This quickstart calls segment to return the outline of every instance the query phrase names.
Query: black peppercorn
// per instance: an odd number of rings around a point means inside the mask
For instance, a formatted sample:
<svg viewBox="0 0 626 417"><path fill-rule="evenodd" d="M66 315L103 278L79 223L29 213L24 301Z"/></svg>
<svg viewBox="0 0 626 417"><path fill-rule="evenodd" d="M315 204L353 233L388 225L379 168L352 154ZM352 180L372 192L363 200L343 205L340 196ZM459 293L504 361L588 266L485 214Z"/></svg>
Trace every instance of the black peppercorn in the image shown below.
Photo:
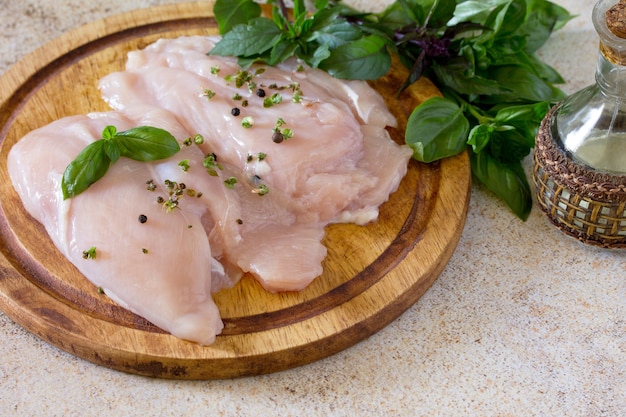
<svg viewBox="0 0 626 417"><path fill-rule="evenodd" d="M142 224L147 222L147 216L143 214L142 214L140 215L139 215L138 219L141 224L142 222Z"/></svg>
<svg viewBox="0 0 626 417"><path fill-rule="evenodd" d="M276 143L280 143L283 142L284 138L284 135L280 132L274 132L272 136L272 141Z"/></svg>
<svg viewBox="0 0 626 417"><path fill-rule="evenodd" d="M256 94L257 96L263 98L261 97L265 97L266 93L265 94L265 90L264 90L260 88L256 90Z"/></svg>
<svg viewBox="0 0 626 417"><path fill-rule="evenodd" d="M240 109L236 107L234 107L233 109L232 107L231 114L236 117L240 115Z"/></svg>

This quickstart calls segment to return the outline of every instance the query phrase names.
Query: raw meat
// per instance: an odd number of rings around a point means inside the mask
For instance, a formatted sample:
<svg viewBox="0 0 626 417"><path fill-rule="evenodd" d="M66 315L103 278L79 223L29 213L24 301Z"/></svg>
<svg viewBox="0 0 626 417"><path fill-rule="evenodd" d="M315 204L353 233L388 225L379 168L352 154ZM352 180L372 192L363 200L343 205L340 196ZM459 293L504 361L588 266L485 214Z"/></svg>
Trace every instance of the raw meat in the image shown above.
<svg viewBox="0 0 626 417"><path fill-rule="evenodd" d="M126 71L110 74L101 81L100 86L105 100L115 109L124 113L129 106L151 104L173 112L188 131L202 134L206 139L203 150L217 154L221 160L245 170L251 178L257 175L269 188L271 193L281 193L284 203L303 221L333 222L339 219L363 224L377 218L376 207L385 201L405 174L411 152L408 147L396 145L389 137L384 127L396 124L382 98L363 81L340 81L320 70L301 69L295 59L276 68L259 66L242 73L235 59L207 56L216 39L205 37L182 37L175 39L162 39L142 50L130 52ZM294 137L281 143L272 142L272 133L278 120L285 120L284 128L293 129ZM283 102L264 108L264 100L274 94L280 94ZM250 163L248 158L261 152L268 155L263 164ZM251 117L255 124L248 129L242 126L243 117ZM365 153L381 158L364 164ZM371 197L367 203L360 201L364 193ZM264 89L265 97L257 97L258 88ZM301 95L299 103L292 103L295 94ZM240 112L237 117L230 113L236 106ZM204 91L213 92L209 99ZM242 105L243 100L249 101L247 107ZM376 141L368 140L372 135Z"/></svg>
<svg viewBox="0 0 626 417"><path fill-rule="evenodd" d="M378 207L387 200L405 175L411 150L392 141L385 128L396 123L380 96L365 83L340 81L321 71L303 68L294 60L275 68L258 66L243 72L234 59L206 56L216 40L205 36L161 40L141 51L130 52L126 71L109 74L99 83L103 96L115 111L64 118L28 134L11 149L8 162L11 179L27 210L44 225L55 245L85 276L117 302L178 337L204 344L211 344L223 326L211 294L236 283L244 272L252 274L268 291L301 291L321 273L326 251L322 241L326 224L337 222L369 223L378 217ZM60 184L63 170L88 143L98 139L106 125L114 125L119 131L138 126L154 126L170 131L180 142L199 134L205 143L181 147L180 153L166 160L145 164L121 158L103 178L77 197L63 201ZM156 199L167 181L183 183L197 195L183 197L178 207L169 214ZM217 160L212 176L202 164L207 155ZM93 246L97 248L97 259L83 259L83 251ZM159 186L152 192L146 189L147 179ZM180 170L179 161L188 160L189 170ZM137 221L140 214L148 216L145 224ZM284 140L278 141L274 133L281 132Z"/></svg>
<svg viewBox="0 0 626 417"><path fill-rule="evenodd" d="M193 148L184 149L170 160L158 163L142 163L123 158L113 165L105 176L82 194L63 201L60 183L64 169L82 148L99 138L105 126L114 124L120 131L137 125L115 113L105 113L61 119L26 135L9 152L8 167L13 183L28 211L44 225L55 245L87 278L118 303L178 337L206 344L212 343L223 327L217 308L210 293L233 283L224 273L224 269L212 256L211 246L203 225L203 216L209 215L205 200L189 198L180 212L166 213L156 201L158 189L153 192L147 190L146 181L151 179L159 185L166 179L181 181L183 172L170 170L179 160L201 152ZM96 247L96 259L84 259L83 251ZM221 192L225 187L215 179L214 192ZM169 123L172 134L180 132L175 124ZM137 219L142 213L148 220L143 224ZM203 187L207 186L208 176L202 175Z"/></svg>

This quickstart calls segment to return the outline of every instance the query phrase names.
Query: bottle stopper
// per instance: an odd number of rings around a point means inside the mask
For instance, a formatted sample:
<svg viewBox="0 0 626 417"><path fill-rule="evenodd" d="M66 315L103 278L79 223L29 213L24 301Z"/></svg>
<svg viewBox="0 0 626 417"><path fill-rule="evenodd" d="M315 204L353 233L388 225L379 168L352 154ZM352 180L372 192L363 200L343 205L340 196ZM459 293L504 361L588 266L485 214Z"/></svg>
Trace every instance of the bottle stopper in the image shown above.
<svg viewBox="0 0 626 417"><path fill-rule="evenodd" d="M626 0L619 0L621 1L608 9L605 15L606 17L606 23L609 30L616 36L623 39L626 38Z"/></svg>
<svg viewBox="0 0 626 417"><path fill-rule="evenodd" d="M622 0L607 9L602 20L597 16L596 26L601 37L600 44L600 51L609 61L617 65L626 66L626 0ZM605 24L608 31L602 30ZM610 35L614 35L613 39Z"/></svg>

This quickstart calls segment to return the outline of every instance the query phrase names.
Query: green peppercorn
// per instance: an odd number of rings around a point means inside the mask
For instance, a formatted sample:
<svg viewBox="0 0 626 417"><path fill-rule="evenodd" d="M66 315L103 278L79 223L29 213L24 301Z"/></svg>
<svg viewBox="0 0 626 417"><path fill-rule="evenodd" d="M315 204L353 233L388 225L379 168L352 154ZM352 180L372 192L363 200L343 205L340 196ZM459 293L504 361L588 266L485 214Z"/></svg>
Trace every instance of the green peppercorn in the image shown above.
<svg viewBox="0 0 626 417"><path fill-rule="evenodd" d="M249 128L253 127L254 123L254 119L250 116L247 116L243 118L241 123L242 127L247 128Z"/></svg>
<svg viewBox="0 0 626 417"><path fill-rule="evenodd" d="M146 189L149 191L154 191L156 189L156 185L154 183L152 179L151 179L147 181L146 182Z"/></svg>
<svg viewBox="0 0 626 417"><path fill-rule="evenodd" d="M204 143L204 139L202 135L198 134L196 134L193 139L195 144L200 145Z"/></svg>

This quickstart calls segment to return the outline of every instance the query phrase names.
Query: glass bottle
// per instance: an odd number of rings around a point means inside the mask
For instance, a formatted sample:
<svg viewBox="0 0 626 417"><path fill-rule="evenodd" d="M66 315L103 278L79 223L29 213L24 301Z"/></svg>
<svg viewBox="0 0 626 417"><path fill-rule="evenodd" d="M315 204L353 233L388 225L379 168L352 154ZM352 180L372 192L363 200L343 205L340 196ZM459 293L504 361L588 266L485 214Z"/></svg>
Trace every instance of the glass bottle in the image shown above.
<svg viewBox="0 0 626 417"><path fill-rule="evenodd" d="M584 242L610 248L626 248L626 0L599 0L593 9L592 20L600 41L595 83L571 95L553 107L544 119L538 131L535 142L533 178L539 205L555 226Z"/></svg>
<svg viewBox="0 0 626 417"><path fill-rule="evenodd" d="M552 133L557 143L575 161L586 165L594 169L617 173L626 173L626 2L615 3L616 0L600 0L593 9L592 20L600 39L600 49L596 71L596 83L570 96L561 103L552 120Z"/></svg>

